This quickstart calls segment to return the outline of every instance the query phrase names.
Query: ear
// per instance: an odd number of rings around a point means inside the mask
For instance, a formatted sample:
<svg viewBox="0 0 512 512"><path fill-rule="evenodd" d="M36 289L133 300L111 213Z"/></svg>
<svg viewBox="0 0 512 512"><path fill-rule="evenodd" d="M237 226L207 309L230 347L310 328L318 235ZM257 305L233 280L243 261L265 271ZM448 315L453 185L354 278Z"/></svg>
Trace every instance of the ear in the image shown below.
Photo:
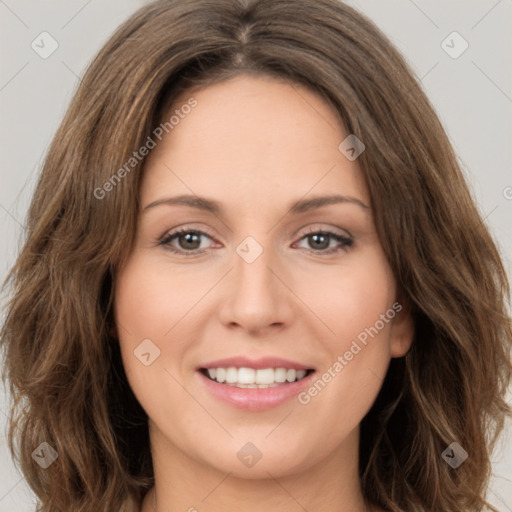
<svg viewBox="0 0 512 512"><path fill-rule="evenodd" d="M390 349L391 357L396 358L405 356L411 347L415 332L415 328L413 319L409 309L406 307L402 306L392 321L390 337Z"/></svg>

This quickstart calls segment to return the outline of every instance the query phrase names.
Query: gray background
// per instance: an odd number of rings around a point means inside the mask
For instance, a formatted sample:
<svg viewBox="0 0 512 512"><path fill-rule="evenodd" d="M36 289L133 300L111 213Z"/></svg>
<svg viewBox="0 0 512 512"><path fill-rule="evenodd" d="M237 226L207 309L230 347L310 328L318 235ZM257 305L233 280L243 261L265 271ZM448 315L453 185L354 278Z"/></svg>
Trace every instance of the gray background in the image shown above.
<svg viewBox="0 0 512 512"><path fill-rule="evenodd" d="M512 45L512 0L352 0L347 2L365 13L378 24L407 58L436 109L455 148L481 211L500 246L508 271L512 276L512 172L512 61L509 56ZM0 126L0 222L2 243L0 247L0 280L4 279L8 268L14 263L26 212L42 159L86 65L120 23L145 2L141 0L78 0L56 1L0 0L0 44L2 59L0 74L0 105L2 122ZM34 501L30 490L10 459L5 440L5 419L10 405L0 388L0 512L25 512L34 510ZM488 499L501 511L512 511L512 427L509 423L494 456L494 470ZM44 60L31 48L31 42L46 30L58 43L58 49ZM440 44L455 30L469 43L468 49L457 58L450 57ZM461 47L459 39L447 40L455 52Z"/></svg>

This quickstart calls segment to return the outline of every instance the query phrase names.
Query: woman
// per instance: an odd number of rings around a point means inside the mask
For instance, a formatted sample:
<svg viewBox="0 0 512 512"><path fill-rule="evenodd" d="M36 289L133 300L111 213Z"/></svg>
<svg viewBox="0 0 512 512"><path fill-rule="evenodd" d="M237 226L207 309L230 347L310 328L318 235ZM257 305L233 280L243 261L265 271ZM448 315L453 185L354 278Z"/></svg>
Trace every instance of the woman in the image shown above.
<svg viewBox="0 0 512 512"><path fill-rule="evenodd" d="M474 204L442 125L403 59L371 21L337 0L305 1L159 0L139 10L114 34L87 71L50 148L28 215L27 240L10 275L12 295L1 337L14 404L9 442L43 511L186 510L373 511L496 510L485 501L492 449L509 409L504 399L512 368L508 357L512 336L506 305L509 289L500 256Z"/></svg>

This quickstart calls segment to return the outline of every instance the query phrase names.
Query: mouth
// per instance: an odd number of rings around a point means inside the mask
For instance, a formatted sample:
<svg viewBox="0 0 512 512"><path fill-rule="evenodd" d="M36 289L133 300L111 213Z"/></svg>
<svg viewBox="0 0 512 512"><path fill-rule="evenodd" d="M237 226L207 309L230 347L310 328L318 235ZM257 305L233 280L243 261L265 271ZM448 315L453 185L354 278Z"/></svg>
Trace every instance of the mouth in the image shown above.
<svg viewBox="0 0 512 512"><path fill-rule="evenodd" d="M275 367L262 368L238 367L230 366L225 367L200 368L199 372L210 380L220 384L245 389L265 389L285 386L303 380L316 370L312 369Z"/></svg>
<svg viewBox="0 0 512 512"><path fill-rule="evenodd" d="M297 397L306 387L311 385L316 373L316 369L296 361L271 355L259 358L251 358L241 355L202 363L196 367L196 374L199 378L200 385L212 398L232 407L249 411L264 411L280 406Z"/></svg>

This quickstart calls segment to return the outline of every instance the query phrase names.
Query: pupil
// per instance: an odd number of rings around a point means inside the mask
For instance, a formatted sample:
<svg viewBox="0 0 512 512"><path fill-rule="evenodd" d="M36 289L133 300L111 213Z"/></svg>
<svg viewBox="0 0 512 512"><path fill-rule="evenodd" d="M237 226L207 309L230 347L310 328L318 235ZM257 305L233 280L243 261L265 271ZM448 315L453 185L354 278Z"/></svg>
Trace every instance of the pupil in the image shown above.
<svg viewBox="0 0 512 512"><path fill-rule="evenodd" d="M192 249L198 248L193 245L197 244L198 238L198 234L194 233L188 233L186 234L181 236L181 239L185 239L185 248ZM188 244L192 244L192 247L186 245ZM195 238L195 241L190 239Z"/></svg>
<svg viewBox="0 0 512 512"><path fill-rule="evenodd" d="M324 239L324 243L323 244L320 242L321 247L319 248L324 248L328 247L328 243L329 242L325 243L325 239L326 241L328 237L326 235L320 234L314 234L316 235L311 235L311 237L315 242L315 244L318 240L318 238L322 238Z"/></svg>

